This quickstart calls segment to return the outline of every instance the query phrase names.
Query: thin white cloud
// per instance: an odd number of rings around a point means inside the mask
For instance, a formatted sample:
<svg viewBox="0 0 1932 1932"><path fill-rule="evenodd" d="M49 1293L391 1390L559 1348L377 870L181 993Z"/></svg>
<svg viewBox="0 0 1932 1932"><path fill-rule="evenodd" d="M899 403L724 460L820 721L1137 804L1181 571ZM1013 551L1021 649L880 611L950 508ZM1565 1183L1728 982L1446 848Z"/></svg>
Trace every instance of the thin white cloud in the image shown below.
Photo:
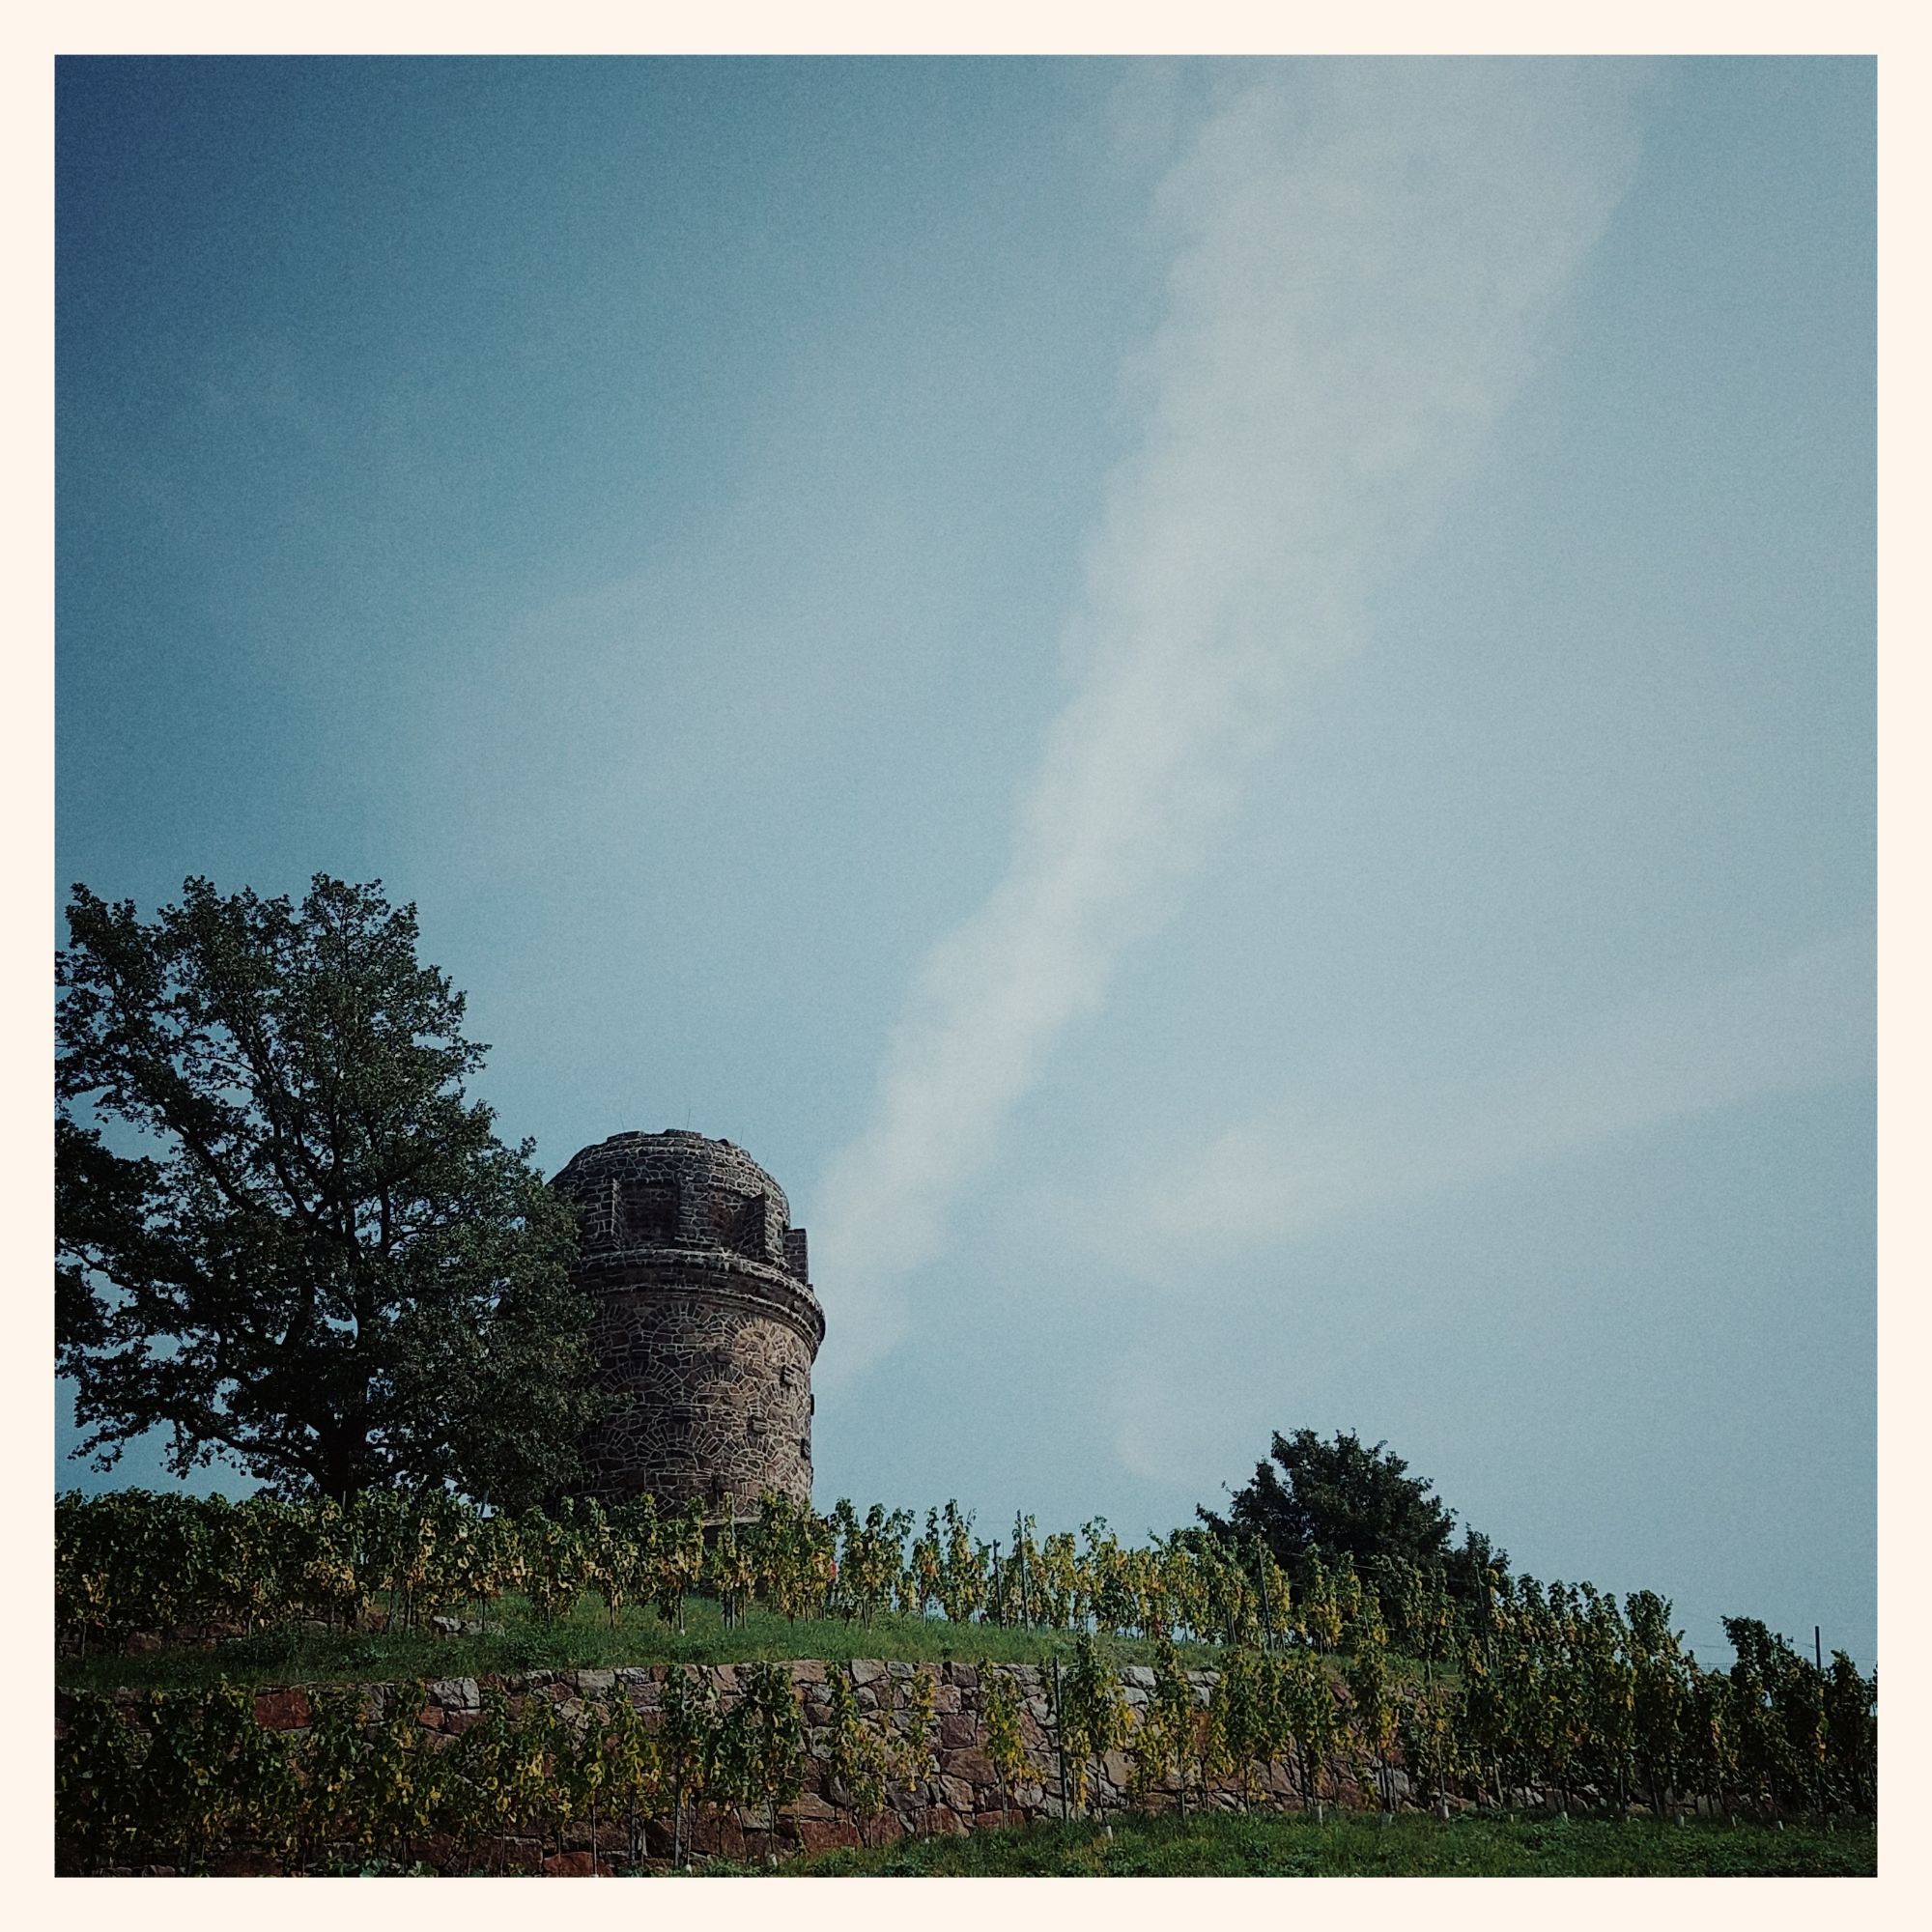
<svg viewBox="0 0 1932 1932"><path fill-rule="evenodd" d="M1388 1213L1553 1160L1597 1142L1772 1094L1870 1076L1876 1061L1875 932L1862 926L1805 948L1770 967L1633 1006L1476 1080L1406 1087L1393 1083L1324 1110L1279 1111L1241 1123L1205 1144L1155 1148L1112 1186L1041 1204L1038 1218L1103 1262L1115 1312L1131 1284L1151 1307L1183 1294L1192 1308L1238 1272L1249 1293L1251 1260L1376 1213ZM1101 1417L1117 1461L1147 1481L1166 1481L1177 1468L1235 1467L1298 1377L1321 1379L1321 1351L1334 1347L1317 1323L1299 1328L1290 1361L1267 1350L1231 1357L1223 1342L1174 1331L1151 1346L1138 1320L1121 1325L1118 1358L1099 1368Z"/></svg>
<svg viewBox="0 0 1932 1932"><path fill-rule="evenodd" d="M1875 939L1861 927L1804 949L1773 966L1618 1011L1543 1052L1473 1081L1384 1091L1324 1111L1278 1112L1239 1124L1191 1151L1172 1151L1083 1216L1075 1203L1065 1211L1121 1269L1152 1285L1171 1280L1179 1258L1225 1263L1242 1252L1301 1238L1372 1211L1392 1209L1541 1164L1594 1142L1768 1094L1869 1075L1875 1056Z"/></svg>
<svg viewBox="0 0 1932 1932"><path fill-rule="evenodd" d="M1018 806L1010 864L994 892L928 955L888 1046L871 1121L831 1162L814 1204L814 1236L825 1279L838 1281L840 1315L824 1364L832 1380L888 1349L901 1328L905 1279L936 1251L952 1202L995 1154L1003 1127L1068 1023L1099 1007L1122 952L1166 918L1274 733L1293 674L1358 642L1363 595L1412 554L1537 360L1554 307L1622 195L1634 163L1634 69L1611 63L1424 61L1274 65L1217 107L1160 186L1155 207L1175 248L1166 319L1131 373L1147 412L1141 447L1111 475L1065 642L1075 687Z"/></svg>

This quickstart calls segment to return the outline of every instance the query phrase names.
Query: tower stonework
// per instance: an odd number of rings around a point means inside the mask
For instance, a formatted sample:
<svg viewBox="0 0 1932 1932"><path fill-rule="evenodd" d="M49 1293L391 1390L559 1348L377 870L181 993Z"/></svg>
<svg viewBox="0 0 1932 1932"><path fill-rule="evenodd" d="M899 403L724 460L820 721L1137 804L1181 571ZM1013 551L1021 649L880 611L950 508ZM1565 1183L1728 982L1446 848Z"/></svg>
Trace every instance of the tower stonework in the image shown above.
<svg viewBox="0 0 1932 1932"><path fill-rule="evenodd" d="M824 1333L824 1315L809 1280L805 1231L790 1227L787 1198L770 1175L733 1145L688 1131L624 1132L580 1151L553 1181L578 1210L581 1251L576 1276L596 1301L591 1337L602 1387L618 1397L618 1407L585 1441L586 1493L610 1503L646 1492L662 1502L719 1508L727 1493L742 1512L769 1488L809 1504L811 1487L811 1367Z"/></svg>

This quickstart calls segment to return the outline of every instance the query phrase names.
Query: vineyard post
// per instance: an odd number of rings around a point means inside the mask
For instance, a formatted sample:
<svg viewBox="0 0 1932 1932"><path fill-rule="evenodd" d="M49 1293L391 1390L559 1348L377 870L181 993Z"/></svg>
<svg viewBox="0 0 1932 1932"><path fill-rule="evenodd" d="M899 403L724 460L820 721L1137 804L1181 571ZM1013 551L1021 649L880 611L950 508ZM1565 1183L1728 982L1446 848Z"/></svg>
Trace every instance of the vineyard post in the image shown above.
<svg viewBox="0 0 1932 1932"><path fill-rule="evenodd" d="M1822 1651L1821 1627L1814 1624L1814 1664L1822 1675Z"/></svg>
<svg viewBox="0 0 1932 1932"><path fill-rule="evenodd" d="M1063 1823L1070 1819L1070 1794L1066 1766L1061 1663L1057 1652L1052 1661L1053 1709L1057 1756L1063 1802Z"/></svg>
<svg viewBox="0 0 1932 1932"><path fill-rule="evenodd" d="M1015 1548L1020 1594L1020 1604L1023 1627L1031 1628L1022 1516L1016 1514Z"/></svg>

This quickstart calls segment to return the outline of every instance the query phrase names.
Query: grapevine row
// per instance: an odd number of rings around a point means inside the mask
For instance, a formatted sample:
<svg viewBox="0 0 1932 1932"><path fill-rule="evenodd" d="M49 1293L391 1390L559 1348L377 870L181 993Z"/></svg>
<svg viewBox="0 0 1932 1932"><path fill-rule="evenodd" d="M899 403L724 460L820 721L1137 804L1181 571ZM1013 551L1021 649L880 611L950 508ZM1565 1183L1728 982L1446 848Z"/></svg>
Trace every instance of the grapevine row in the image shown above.
<svg viewBox="0 0 1932 1932"><path fill-rule="evenodd" d="M1188 1809L1232 1785L1245 1805L1280 1793L1313 1810L1351 1778L1392 1808L1399 1775L1413 1804L1535 1803L1626 1810L1634 1787L1659 1815L1699 1798L1726 1811L1872 1812L1875 1803L1875 1688L1839 1657L1829 1675L1743 1622L1732 1630L1740 1658L1729 1673L1706 1672L1679 1653L1641 1599L1626 1618L1609 1600L1537 1592L1496 1606L1486 1642L1469 1641L1459 1677L1395 1667L1366 1639L1339 1686L1310 1646L1232 1649L1205 1696L1169 1638L1157 1637L1140 1690L1127 1690L1102 1638L1082 1633L1047 1707L1059 1772L1030 1752L1018 1673L980 1664L980 1736L1005 1806L1021 1787L1060 1784L1063 1809L1090 1806L1109 1754L1125 1756L1127 1804ZM705 1808L753 1812L776 1857L781 1809L803 1789L807 1740L796 1688L781 1664L740 1665L735 1694L722 1699L710 1674L672 1667L649 1715L625 1692L557 1703L485 1689L477 1720L452 1736L422 1725L423 1686L407 1684L370 1710L356 1690L319 1690L306 1731L264 1729L242 1690L71 1696L57 1747L57 1862L63 1871L206 1867L217 1852L246 1846L291 1870L385 1856L406 1864L439 1838L444 1862L485 1869L520 1838L558 1849L587 1828L593 1861L614 1834L637 1869L653 1821L673 1863L689 1859L693 1824ZM819 1751L864 1833L896 1792L918 1794L935 1775L935 1677L913 1669L899 1709L864 1712L850 1674L829 1668Z"/></svg>
<svg viewBox="0 0 1932 1932"><path fill-rule="evenodd" d="M1287 1577L1264 1548L1242 1553L1192 1531L1128 1548L1097 1519L1082 1534L1038 1534L1033 1518L1020 1520L1007 1548L973 1537L973 1520L949 1501L915 1536L912 1513L874 1505L862 1516L845 1500L825 1517L770 1493L747 1516L708 1527L696 1507L660 1512L647 1496L610 1511L584 1500L506 1517L447 1496L367 1491L352 1502L207 1499L128 1491L59 1498L56 1507L56 1624L61 1642L81 1650L139 1632L213 1626L249 1632L310 1619L345 1627L366 1619L382 1599L399 1629L521 1591L544 1621L567 1619L586 1596L600 1600L613 1624L626 1607L646 1605L674 1625L690 1593L716 1597L728 1628L754 1603L792 1619L832 1614L867 1623L886 1612L1067 1632L1150 1636L1159 1632L1226 1643L1300 1630ZM1303 1601L1318 1629L1350 1615L1361 1589L1351 1571L1329 1586L1319 1568Z"/></svg>

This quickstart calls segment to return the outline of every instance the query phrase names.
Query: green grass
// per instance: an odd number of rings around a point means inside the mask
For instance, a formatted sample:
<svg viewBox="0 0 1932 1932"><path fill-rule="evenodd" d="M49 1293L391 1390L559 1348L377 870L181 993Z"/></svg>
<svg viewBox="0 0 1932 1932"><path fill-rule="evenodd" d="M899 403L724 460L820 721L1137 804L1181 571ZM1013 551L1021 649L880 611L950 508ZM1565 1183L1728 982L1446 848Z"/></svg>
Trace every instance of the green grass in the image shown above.
<svg viewBox="0 0 1932 1932"><path fill-rule="evenodd" d="M1384 1824L1373 1815L1347 1814L1319 1823L1295 1817L1217 1814L1181 1823L1170 1817L1116 1819L1111 1835L1085 1822L909 1841L873 1851L835 1851L781 1866L784 1876L1871 1876L1876 1874L1876 1828L1828 1830L1821 1825L1728 1826L1712 1820L1674 1826L1646 1821L1461 1818L1445 1824L1428 1816L1403 1815ZM766 1869L715 1861L700 1869L707 1875L762 1875Z"/></svg>
<svg viewBox="0 0 1932 1932"><path fill-rule="evenodd" d="M869 1625L834 1618L791 1621L755 1608L728 1632L714 1600L687 1599L682 1635L641 1606L626 1610L611 1629L600 1602L586 1598L570 1620L548 1626L536 1620L522 1598L506 1598L491 1607L490 1620L502 1628L477 1636L284 1631L229 1640L212 1647L173 1648L129 1655L108 1653L57 1659L56 1683L64 1689L199 1689L223 1679L247 1687L390 1681L683 1662L698 1663L815 1659L836 1662L859 1658L920 1662L1039 1662L1071 1655L1072 1637L1062 1634L882 1615ZM1124 1639L1112 1647L1122 1662L1151 1662L1151 1646ZM1207 1647L1182 1645L1189 1662L1208 1665L1219 1654Z"/></svg>

